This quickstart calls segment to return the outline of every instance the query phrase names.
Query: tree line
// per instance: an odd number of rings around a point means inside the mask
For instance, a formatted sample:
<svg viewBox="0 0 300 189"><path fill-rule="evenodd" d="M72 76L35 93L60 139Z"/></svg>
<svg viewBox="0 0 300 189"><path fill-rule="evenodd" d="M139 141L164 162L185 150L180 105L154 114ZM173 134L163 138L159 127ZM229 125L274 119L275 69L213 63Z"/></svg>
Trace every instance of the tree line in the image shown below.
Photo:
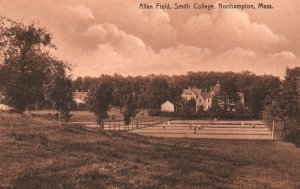
<svg viewBox="0 0 300 189"><path fill-rule="evenodd" d="M190 87L196 87L204 91L208 91L219 82L221 87L220 94L213 99L213 106L209 112L202 112L198 113L198 117L211 115L210 116L223 118L231 115L225 111L221 111L217 104L218 97L222 97L229 100L228 102L237 104L235 115L239 114L238 118L242 117L256 119L259 117L264 108L264 102L266 96L274 97L280 86L280 79L274 76L268 75L259 76L249 72L236 73L232 72L190 72L185 75L166 76L168 75L153 75L132 77L132 76L125 77L116 74L112 76L104 75L97 78L87 77L79 77L73 81L73 91L77 90L82 91L90 91L89 96L93 95L96 89L105 86L99 85L105 81L110 83L111 91L108 96L111 98L111 102L110 106L123 107L122 103L127 103L123 100L126 99L123 95L127 95L134 99L133 101L135 109L144 109L159 110L162 103L168 100L175 104L176 109L184 113L179 115L187 115L190 108L194 104L190 103L184 104L188 107L182 106L183 102L181 96L183 89ZM244 106L238 106L239 97L238 92L244 93Z"/></svg>
<svg viewBox="0 0 300 189"><path fill-rule="evenodd" d="M218 95L213 98L212 105L208 112L200 111L196 113L196 118L200 118L206 116L224 118L253 119L257 119L262 118L262 114L266 113L274 119L282 119L285 123L284 131L287 138L294 138L299 134L300 112L300 67L294 68L287 68L285 79L281 80L277 77L270 75L256 75L250 72L235 73L231 72L190 72L185 75L170 76L164 75L132 76L125 77L115 74L114 76L104 75L97 78L88 77L73 79L73 90L78 89L85 91L89 90L88 97L88 104L91 111L95 113L101 122L107 117L107 111L112 107L119 107L124 116L124 121L128 124L135 113L135 109L142 109L159 110L162 103L168 100L172 102L179 108L174 116L185 116L192 114L189 109L196 104L188 102L183 102L181 95L183 90L191 86L208 91L219 82L221 87ZM227 99L229 103L235 103L235 111L231 112L221 108L218 103L220 97ZM244 95L244 103L242 106L237 92L242 92Z"/></svg>

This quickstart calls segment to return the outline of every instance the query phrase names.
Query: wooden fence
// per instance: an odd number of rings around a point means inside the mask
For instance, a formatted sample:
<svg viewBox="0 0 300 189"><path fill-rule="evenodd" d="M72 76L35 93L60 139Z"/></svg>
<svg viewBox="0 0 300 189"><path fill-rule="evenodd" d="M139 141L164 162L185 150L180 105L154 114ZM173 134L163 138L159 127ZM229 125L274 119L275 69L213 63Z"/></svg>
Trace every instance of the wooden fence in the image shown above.
<svg viewBox="0 0 300 189"><path fill-rule="evenodd" d="M156 125L170 120L170 118L166 117L147 117L149 118L133 119L131 120L130 124L126 125L123 120L115 121L111 121L109 120L105 121L104 126L105 127L101 129L112 131L126 131L130 130L139 129L147 127Z"/></svg>
<svg viewBox="0 0 300 189"><path fill-rule="evenodd" d="M282 140L285 138L285 134L284 130L285 126L285 122L282 120L281 119L275 118L264 113L263 115L263 119L265 122L267 127L272 131L273 139Z"/></svg>
<svg viewBox="0 0 300 189"><path fill-rule="evenodd" d="M100 128L100 126L95 122L70 122L70 123L83 125L90 124L91 128L95 128L113 131L125 131L143 128L150 126L152 126L171 120L171 118L167 117L146 117L148 118L132 119L130 123L131 124L126 125L123 120L112 121L110 120L106 120L104 124L104 128ZM25 125L30 125L34 126L34 125L38 124L38 126L58 126L60 125L58 121L54 119L50 119L49 116L34 116L25 114L21 115L17 114L8 114L4 113L6 114L0 114L0 121L1 126L7 126L11 127L20 125L27 126Z"/></svg>

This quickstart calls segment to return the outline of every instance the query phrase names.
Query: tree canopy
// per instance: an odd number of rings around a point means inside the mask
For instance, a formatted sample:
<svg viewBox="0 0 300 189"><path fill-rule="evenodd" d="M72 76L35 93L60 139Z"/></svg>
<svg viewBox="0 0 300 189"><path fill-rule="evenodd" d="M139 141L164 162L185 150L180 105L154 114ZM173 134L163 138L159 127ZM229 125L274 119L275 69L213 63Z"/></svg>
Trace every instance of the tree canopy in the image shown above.
<svg viewBox="0 0 300 189"><path fill-rule="evenodd" d="M93 86L92 86L90 91L89 91L87 99L87 103L91 112L92 112L97 116L98 122L102 128L103 126L104 128L104 121L108 116L108 111L111 107L111 105L113 102L113 93L114 87L113 89L112 81L108 76L104 76L100 81Z"/></svg>
<svg viewBox="0 0 300 189"><path fill-rule="evenodd" d="M69 79L66 71L71 69L66 63L56 58L49 53L51 49L56 48L52 42L52 35L44 28L40 27L35 23L27 24L17 21L10 20L1 16L0 21L0 71L1 79L0 84L6 98L5 98L8 104L13 106L17 111L21 113L31 105L45 103L47 100L54 108L59 109L63 106L65 106L64 111L68 109L66 104L62 105L62 103L70 103L71 90L67 90L71 87L70 77ZM64 88L58 96L57 92L59 86ZM62 95L62 91L67 94ZM59 100L61 105L57 105Z"/></svg>

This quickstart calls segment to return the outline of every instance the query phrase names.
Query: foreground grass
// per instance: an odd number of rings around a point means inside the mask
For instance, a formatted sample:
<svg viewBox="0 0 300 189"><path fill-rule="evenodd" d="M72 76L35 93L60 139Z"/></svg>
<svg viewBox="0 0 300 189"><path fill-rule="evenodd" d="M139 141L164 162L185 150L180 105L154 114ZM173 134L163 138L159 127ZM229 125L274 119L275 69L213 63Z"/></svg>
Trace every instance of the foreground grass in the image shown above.
<svg viewBox="0 0 300 189"><path fill-rule="evenodd" d="M13 123L10 115L1 115L0 116L0 188L288 188L300 188L300 149L290 144L281 142L253 141L219 140L161 139L144 137L126 133L99 132L80 127L66 125L59 128L52 122L34 118L25 118L15 115Z"/></svg>

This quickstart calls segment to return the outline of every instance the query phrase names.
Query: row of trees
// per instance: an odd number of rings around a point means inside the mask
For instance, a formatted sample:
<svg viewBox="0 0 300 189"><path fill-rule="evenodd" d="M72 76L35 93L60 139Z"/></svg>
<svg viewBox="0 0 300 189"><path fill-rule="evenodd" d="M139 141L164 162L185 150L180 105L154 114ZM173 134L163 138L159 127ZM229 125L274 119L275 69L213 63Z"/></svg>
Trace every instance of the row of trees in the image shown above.
<svg viewBox="0 0 300 189"><path fill-rule="evenodd" d="M197 114L200 116L223 117L229 116L241 119L246 118L258 118L263 111L269 115L283 120L287 123L285 129L291 135L295 135L299 128L300 114L299 106L300 92L300 68L288 69L287 67L285 80L281 81L278 77L268 75L258 76L249 72L240 73L224 72L226 73L214 72L199 72L195 73L191 72L186 75L178 76L151 75L143 77L123 77L119 75L109 76L102 76L98 78L79 78L73 81L73 85L74 89L81 88L83 90L90 90L89 94L88 103L92 111L96 113L99 119L103 121L107 116L107 112L111 106L119 106L124 115L125 123L129 123L135 109L148 108L154 110L159 108L164 101L169 100L180 106L184 115L192 115L195 103L189 102L184 104L181 99L182 89L192 86L208 90L217 83L215 82L220 80L221 89L218 96L213 99L212 108L206 112L200 110ZM220 108L218 102L220 95L232 102L235 102L235 111L231 114L224 109ZM236 92L244 92L244 105L240 102ZM80 85L83 83L87 85Z"/></svg>
<svg viewBox="0 0 300 189"><path fill-rule="evenodd" d="M285 78L280 85L276 92L273 96L266 96L265 101L265 111L266 115L275 119L277 118L283 120L285 124L283 129L285 134L286 138L293 140L299 132L300 126L300 67L292 68L286 68L286 74Z"/></svg>
<svg viewBox="0 0 300 189"><path fill-rule="evenodd" d="M108 77L115 82L120 81L126 81L127 85L130 85L130 89L134 95L135 107L139 109L145 108L155 110L160 109L160 105L167 100L174 102L176 107L181 107L181 110L185 112L192 111L186 106L182 107L182 102L181 95L183 89L192 86L208 91L219 82L221 87L220 95L224 99L228 99L230 103L235 103L237 112L236 113L242 116L241 114L246 113L248 118L258 118L264 107L264 101L266 96L275 96L280 86L280 78L268 75L258 76L249 72L238 73L228 72L190 72L186 75L174 76L156 75L129 77L123 77L119 75L109 76L102 76L98 78L85 77L85 78L80 77L73 81L73 91L78 90L87 91L91 89L100 82L108 78ZM222 112L218 106L214 106L210 113L220 117L225 116L226 112ZM244 95L245 102L244 106L238 103L240 99L239 100L238 92L242 92ZM122 84L115 85L118 91L122 90ZM213 104L217 104L218 99L214 99ZM117 99L120 97L114 96L113 99ZM124 92L129 89L127 89L122 91Z"/></svg>
<svg viewBox="0 0 300 189"><path fill-rule="evenodd" d="M110 76L104 75L99 78L95 79L88 78L86 79L94 82L88 88L89 90L87 102L89 109L96 114L99 122L102 126L105 118L109 117L107 113L111 107L119 107L123 115L125 124L129 124L132 118L135 114L137 108L141 109L146 108L155 109L159 109L161 104L167 100L170 96L169 85L164 79L160 78L154 78L152 79L140 77L128 77L126 78L119 75Z"/></svg>
<svg viewBox="0 0 300 189"><path fill-rule="evenodd" d="M72 94L72 82L68 72L70 68L66 63L58 59L50 54L50 50L56 47L52 42L52 37L48 31L44 28L40 27L35 23L27 24L1 17L0 22L0 90L5 96L6 103L14 107L18 113L22 113L31 106L38 105L43 105L47 104L51 107L57 110L67 117L69 116L70 109L70 105L73 99Z"/></svg>

